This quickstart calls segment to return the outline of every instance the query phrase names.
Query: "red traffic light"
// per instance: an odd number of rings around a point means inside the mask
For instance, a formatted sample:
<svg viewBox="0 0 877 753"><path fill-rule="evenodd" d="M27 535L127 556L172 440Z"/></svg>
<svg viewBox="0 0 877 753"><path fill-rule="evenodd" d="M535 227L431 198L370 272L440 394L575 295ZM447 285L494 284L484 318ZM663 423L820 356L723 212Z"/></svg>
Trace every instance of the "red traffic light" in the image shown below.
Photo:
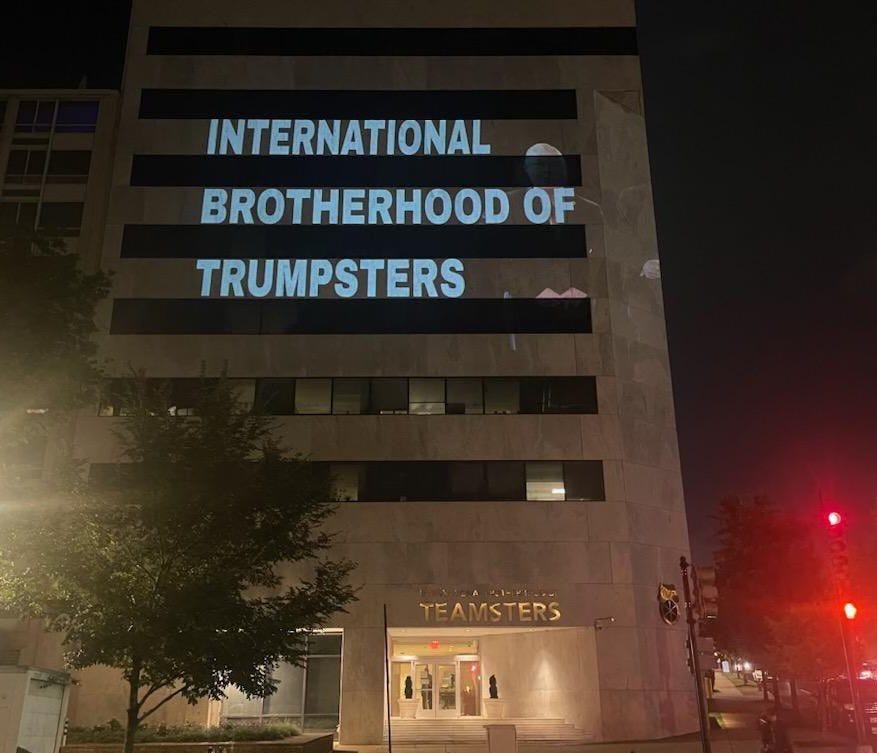
<svg viewBox="0 0 877 753"><path fill-rule="evenodd" d="M848 602L843 605L843 609L846 619L850 620L854 620L857 615L857 608L852 602Z"/></svg>
<svg viewBox="0 0 877 753"><path fill-rule="evenodd" d="M843 519L840 513L832 511L828 513L827 518L829 525L833 527L839 525Z"/></svg>

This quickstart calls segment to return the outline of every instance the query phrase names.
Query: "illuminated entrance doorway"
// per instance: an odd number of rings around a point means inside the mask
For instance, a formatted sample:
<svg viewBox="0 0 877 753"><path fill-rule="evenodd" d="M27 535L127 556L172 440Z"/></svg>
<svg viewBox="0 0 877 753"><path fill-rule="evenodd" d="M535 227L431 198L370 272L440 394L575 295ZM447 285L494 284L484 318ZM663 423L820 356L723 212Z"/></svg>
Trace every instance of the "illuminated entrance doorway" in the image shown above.
<svg viewBox="0 0 877 753"><path fill-rule="evenodd" d="M477 640L448 638L444 640L393 640L393 656L391 668L391 716L400 717L399 699L404 698L406 679L410 678L413 691L413 698L418 701L416 719L433 719L467 717L477 717L481 715L482 674Z"/></svg>

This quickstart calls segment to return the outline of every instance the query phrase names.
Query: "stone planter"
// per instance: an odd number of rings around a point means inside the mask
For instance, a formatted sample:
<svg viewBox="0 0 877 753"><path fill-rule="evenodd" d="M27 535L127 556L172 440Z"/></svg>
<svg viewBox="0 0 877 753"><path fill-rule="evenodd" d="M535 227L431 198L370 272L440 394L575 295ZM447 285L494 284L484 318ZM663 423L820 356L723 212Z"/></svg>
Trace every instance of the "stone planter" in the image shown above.
<svg viewBox="0 0 877 753"><path fill-rule="evenodd" d="M484 698L483 703L484 714L487 719L504 719L505 703L502 699Z"/></svg>
<svg viewBox="0 0 877 753"><path fill-rule="evenodd" d="M399 699L400 719L415 719L417 710L419 706L419 700L415 698L409 699L403 698Z"/></svg>

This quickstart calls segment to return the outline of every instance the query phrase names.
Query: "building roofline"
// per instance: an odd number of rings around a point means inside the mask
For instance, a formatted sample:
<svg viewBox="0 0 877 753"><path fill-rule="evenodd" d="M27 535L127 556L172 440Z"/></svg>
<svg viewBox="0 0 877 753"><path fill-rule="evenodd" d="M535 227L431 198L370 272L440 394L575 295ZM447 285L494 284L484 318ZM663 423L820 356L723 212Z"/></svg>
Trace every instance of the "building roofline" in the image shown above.
<svg viewBox="0 0 877 753"><path fill-rule="evenodd" d="M12 96L21 98L34 96L39 97L61 97L82 98L99 96L100 97L118 97L121 93L116 89L67 88L52 88L0 88L0 97L7 97Z"/></svg>

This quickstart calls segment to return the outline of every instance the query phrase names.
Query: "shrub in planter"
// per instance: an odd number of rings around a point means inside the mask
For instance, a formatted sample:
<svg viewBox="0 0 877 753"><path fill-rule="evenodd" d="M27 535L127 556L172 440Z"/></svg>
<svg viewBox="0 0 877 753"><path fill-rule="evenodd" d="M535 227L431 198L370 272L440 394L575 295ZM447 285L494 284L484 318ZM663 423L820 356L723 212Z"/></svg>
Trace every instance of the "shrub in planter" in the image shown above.
<svg viewBox="0 0 877 753"><path fill-rule="evenodd" d="M230 724L226 723L217 727L181 726L172 726L160 725L156 727L145 725L138 729L135 741L139 743L166 742L214 742L279 740L301 734L298 726L289 723L257 725ZM68 731L67 744L88 743L120 743L124 741L124 727L116 720L112 720L106 724L89 728L73 727Z"/></svg>
<svg viewBox="0 0 877 753"><path fill-rule="evenodd" d="M491 675L489 678L489 697L492 699L498 699L498 692L497 683L495 675Z"/></svg>

